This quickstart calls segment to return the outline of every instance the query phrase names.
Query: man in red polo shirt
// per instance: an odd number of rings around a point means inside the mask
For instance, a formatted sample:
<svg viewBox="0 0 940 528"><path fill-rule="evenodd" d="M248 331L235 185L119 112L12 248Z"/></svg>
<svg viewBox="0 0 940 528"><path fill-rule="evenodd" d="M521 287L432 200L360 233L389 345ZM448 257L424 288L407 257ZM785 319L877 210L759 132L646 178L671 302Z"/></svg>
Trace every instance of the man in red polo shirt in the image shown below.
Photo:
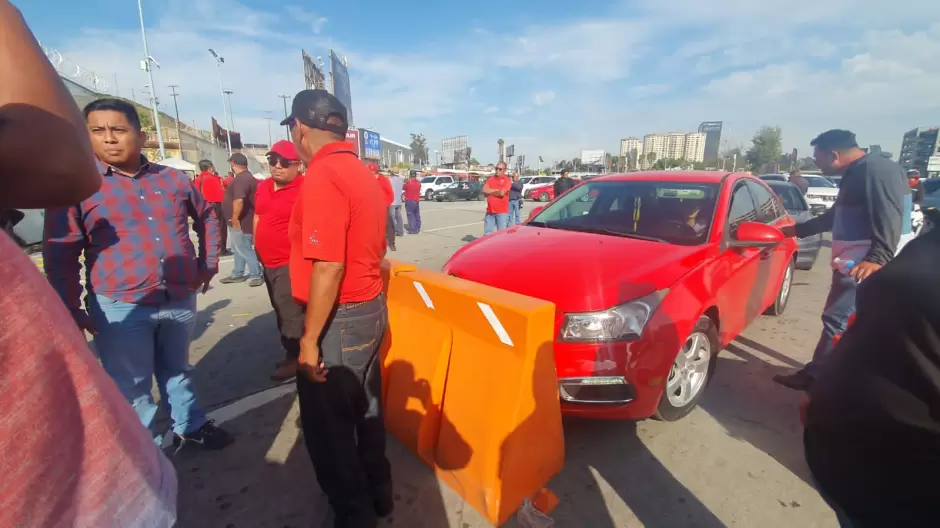
<svg viewBox="0 0 940 528"><path fill-rule="evenodd" d="M307 168L303 189L292 216L290 269L293 296L306 307L305 328L300 343L298 393L304 438L320 485L336 514L335 527L376 527L379 518L391 513L393 506L390 466L385 454L385 434L380 401L382 392L378 352L389 321L380 268L386 249L387 201L372 172L362 163L345 137L349 125L345 105L325 90L303 90L293 99L291 115L280 124L290 126L292 139Z"/></svg>
<svg viewBox="0 0 940 528"><path fill-rule="evenodd" d="M275 312L277 325L286 354L285 360L279 363L271 377L275 381L283 381L296 377L300 350L300 339L303 333L304 311L295 301L292 294L289 265L290 257L290 242L288 231L292 210L300 194L303 178L300 174L301 161L292 142L282 140L275 143L266 155L271 171L271 177L260 182L256 190L254 224L254 241L255 249L264 267L263 276L272 306Z"/></svg>
<svg viewBox="0 0 940 528"><path fill-rule="evenodd" d="M388 177L381 172L377 164L371 162L368 166L369 170L373 172L386 199L388 215L386 226L386 240L388 248L392 251L396 251L395 240L395 233L392 218L392 211L391 207L394 201L394 197L392 187Z"/></svg>
<svg viewBox="0 0 940 528"><path fill-rule="evenodd" d="M509 213L509 201L512 182L506 175L506 165L503 161L496 164L496 174L488 178L482 190L483 194L487 196L487 208L484 220L484 235L507 228Z"/></svg>
<svg viewBox="0 0 940 528"><path fill-rule="evenodd" d="M421 184L417 177L417 173L412 173L410 179L404 183L403 187L406 215L408 223L407 227L408 233L413 235L419 233L421 228L420 204L421 194Z"/></svg>

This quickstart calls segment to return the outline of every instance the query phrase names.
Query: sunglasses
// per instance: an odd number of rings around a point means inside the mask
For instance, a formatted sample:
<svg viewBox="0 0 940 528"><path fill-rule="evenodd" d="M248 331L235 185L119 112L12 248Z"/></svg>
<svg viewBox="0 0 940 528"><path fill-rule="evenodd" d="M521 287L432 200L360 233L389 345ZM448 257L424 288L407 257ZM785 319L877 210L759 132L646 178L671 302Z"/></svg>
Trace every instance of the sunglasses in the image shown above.
<svg viewBox="0 0 940 528"><path fill-rule="evenodd" d="M300 162L296 160L288 160L282 157L278 156L268 156L267 159L270 166L271 167L279 166L283 168L288 168Z"/></svg>
<svg viewBox="0 0 940 528"><path fill-rule="evenodd" d="M507 169L504 167L498 167L497 166L496 171L504 171Z"/></svg>

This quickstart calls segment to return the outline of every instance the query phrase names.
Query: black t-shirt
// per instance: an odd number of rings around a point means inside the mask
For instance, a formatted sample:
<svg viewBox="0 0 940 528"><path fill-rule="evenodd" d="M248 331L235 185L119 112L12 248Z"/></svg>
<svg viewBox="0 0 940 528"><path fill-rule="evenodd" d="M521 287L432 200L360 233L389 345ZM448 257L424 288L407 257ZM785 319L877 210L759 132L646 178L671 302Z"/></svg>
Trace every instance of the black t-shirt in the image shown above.
<svg viewBox="0 0 940 528"><path fill-rule="evenodd" d="M575 186L575 182L569 177L560 177L554 182L553 187L555 197L557 197L571 188Z"/></svg>
<svg viewBox="0 0 940 528"><path fill-rule="evenodd" d="M226 189L223 199L223 213L227 221L232 220L233 210L233 202L239 199L243 200L243 208L239 219L242 232L249 235L253 233L253 223L256 191L258 182L256 178L247 171L243 171L236 175L233 180Z"/></svg>
<svg viewBox="0 0 940 528"><path fill-rule="evenodd" d="M863 526L937 526L940 518L940 265L940 228L910 241L895 259L858 286L855 321L828 358L811 389L804 441L807 461L822 491Z"/></svg>

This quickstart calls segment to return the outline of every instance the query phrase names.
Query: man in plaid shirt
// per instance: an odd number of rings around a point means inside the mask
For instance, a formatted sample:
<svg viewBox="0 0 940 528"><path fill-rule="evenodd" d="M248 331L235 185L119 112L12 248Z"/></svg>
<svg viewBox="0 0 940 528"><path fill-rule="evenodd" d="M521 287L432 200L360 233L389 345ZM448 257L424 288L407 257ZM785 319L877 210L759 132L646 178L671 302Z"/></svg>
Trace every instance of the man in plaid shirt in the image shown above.
<svg viewBox="0 0 940 528"><path fill-rule="evenodd" d="M183 172L149 162L141 154L145 139L135 107L118 99L100 99L85 106L84 113L103 183L99 191L76 206L47 210L45 217L44 267L49 281L81 328L92 334L102 365L137 412L138 417L159 442L161 438L155 428L156 405L152 397L152 379L155 375L162 398L173 421L174 443L178 450L188 443L215 450L231 444L231 435L213 425L196 402L188 358L191 333L196 317L196 291L205 291L218 269L220 224L211 207ZM81 304L80 258L85 255L85 309ZM198 255L190 238L189 217L200 241Z"/></svg>

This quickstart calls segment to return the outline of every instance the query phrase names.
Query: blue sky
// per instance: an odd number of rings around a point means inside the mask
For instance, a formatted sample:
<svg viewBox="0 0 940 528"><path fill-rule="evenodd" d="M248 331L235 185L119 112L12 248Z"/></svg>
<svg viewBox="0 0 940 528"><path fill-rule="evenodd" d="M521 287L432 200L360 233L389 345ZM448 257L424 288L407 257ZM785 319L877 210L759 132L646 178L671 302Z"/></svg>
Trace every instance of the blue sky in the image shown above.
<svg viewBox="0 0 940 528"><path fill-rule="evenodd" d="M738 0L530 1L417 3L361 1L335 7L292 0L152 0L144 4L151 54L162 66L154 73L162 110L173 112L168 84L179 84L181 119L206 129L210 116L222 117L217 72L208 47L225 56L225 87L233 90L234 126L251 142L267 142L266 111L278 118L283 112L279 93L293 94L304 86L300 50L325 57L331 48L348 57L355 122L405 144L411 132L426 134L432 149L442 137L466 134L478 160L493 161L499 137L534 161L539 154L547 160L575 157L584 149L619 150L619 138L656 132L693 131L704 120L724 120L726 146L745 144L760 125L780 125L784 133L784 147L809 154L808 141L827 128L850 128L863 144L878 143L896 152L903 132L916 126L940 125L940 3L935 0L897 0L887 10L879 0L776 1ZM121 96L140 95L147 78L137 65L143 56L136 3L129 0L32 0L18 4L39 40L115 85Z"/></svg>

